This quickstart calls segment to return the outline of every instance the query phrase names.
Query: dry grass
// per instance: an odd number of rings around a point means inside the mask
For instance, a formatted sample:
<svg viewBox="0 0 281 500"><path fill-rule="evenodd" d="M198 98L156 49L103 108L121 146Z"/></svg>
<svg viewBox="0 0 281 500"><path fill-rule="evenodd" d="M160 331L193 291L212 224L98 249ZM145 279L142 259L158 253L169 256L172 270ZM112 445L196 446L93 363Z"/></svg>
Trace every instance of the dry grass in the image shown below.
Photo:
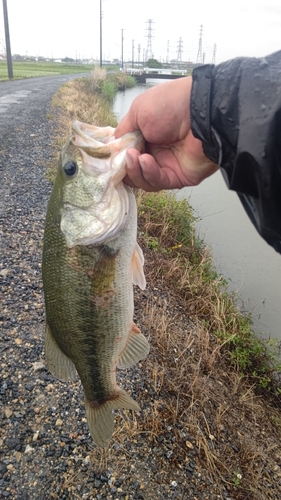
<svg viewBox="0 0 281 500"><path fill-rule="evenodd" d="M103 68L97 67L92 71L91 76L88 80L88 90L91 92L100 92L102 84L106 79L106 70Z"/></svg>
<svg viewBox="0 0 281 500"><path fill-rule="evenodd" d="M242 375L251 376L253 384L260 389L264 388L274 394L276 404L280 405L280 396L276 381L275 369L280 370L277 358L269 348L266 342L261 340L253 333L250 316L241 313L235 305L235 295L227 292L225 280L215 272L210 253L203 243L196 236L194 230L194 219L192 210L185 200L178 201L173 195L165 193L149 194L141 193L137 195L139 207L139 221L141 246L147 246L150 250L150 261L154 250L157 254L157 266L148 265L148 276L153 280L159 280L180 297L190 318L200 322L201 327L206 335L212 334L219 339L219 350L223 347L228 351L229 360L233 367Z"/></svg>
<svg viewBox="0 0 281 500"><path fill-rule="evenodd" d="M88 80L74 80L63 86L56 94L53 100L53 105L57 107L62 108L60 128L64 130L64 136L66 136L70 130L72 121L76 120L76 119L86 123L95 124L99 126L116 126L116 120L112 114L110 106L106 106L105 102L101 101L100 97L93 93L88 87Z"/></svg>
<svg viewBox="0 0 281 500"><path fill-rule="evenodd" d="M183 307L183 302L160 283L150 280L151 292L148 292L145 306L143 295L137 294L136 301L138 312L137 323L142 326L142 330L149 333L151 352L148 358L142 362L140 369L145 382L142 391L138 391L142 410L138 415L127 412L117 412L113 439L114 445L107 450L94 449L90 454L94 470L113 470L116 477L123 473L128 463L134 463L135 456L131 447L141 442L144 455L148 457L155 450L162 446L167 450L171 449L173 454L169 461L161 457L161 482L169 485L171 469L180 473L195 451L199 465L222 490L227 487L231 498L243 499L247 498L255 500L260 498L261 479L264 479L265 470L281 466L281 460L274 457L274 451L278 450L278 442L281 437L280 427L273 421L279 413L254 392L254 388L236 371L231 370L227 359L218 340L202 329L199 323L190 324L188 317ZM150 263L155 266L157 262L156 258ZM131 443L128 451L126 443ZM278 440L273 442L273 436Z"/></svg>
<svg viewBox="0 0 281 500"><path fill-rule="evenodd" d="M151 436L165 434L167 426L176 424L183 434L187 431L193 438L199 450L199 456L203 466L216 480L242 493L236 498L255 498L264 470L264 464L270 461L272 450L265 437L267 433L261 438L260 429L266 427L268 431L281 437L280 430L274 421L279 413L259 395L260 385L258 377L253 377L253 368L261 370L261 378L272 370L265 346L261 345L252 332L249 318L245 318L235 307L232 296L221 290L221 280L214 272L210 255L201 242L196 241L193 231L192 215L189 206L176 202L179 213L175 213L175 201L165 194L143 194L138 195L139 211L139 226L141 246L146 249L146 265L149 282L159 290L166 290L169 298L161 298L159 304L154 298L142 319L153 343L152 355L146 362L150 380L163 408L160 416L156 405L156 413L143 419L144 428L151 430ZM177 456L186 456L185 443L178 444ZM242 361L231 355L236 345L240 348ZM179 311L176 318L170 311L173 299L178 303L171 311ZM190 220L185 222L186 232L181 228L183 215ZM232 446L225 437L227 431L231 434ZM243 356L249 358L249 365L243 366ZM279 393L274 396L275 403L280 406ZM193 321L193 328L190 327L190 317Z"/></svg>

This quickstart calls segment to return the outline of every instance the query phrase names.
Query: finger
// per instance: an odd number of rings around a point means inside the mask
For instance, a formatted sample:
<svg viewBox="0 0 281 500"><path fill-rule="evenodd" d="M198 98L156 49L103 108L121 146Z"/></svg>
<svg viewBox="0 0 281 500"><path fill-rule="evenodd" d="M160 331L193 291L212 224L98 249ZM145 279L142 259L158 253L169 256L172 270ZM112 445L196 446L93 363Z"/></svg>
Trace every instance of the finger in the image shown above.
<svg viewBox="0 0 281 500"><path fill-rule="evenodd" d="M156 190L165 189L177 189L182 188L184 184L181 179L179 166L176 158L172 155L170 150L166 149L161 149L154 157L147 154L139 155L139 162L141 167L142 175L145 181ZM167 155L171 159L167 163Z"/></svg>
<svg viewBox="0 0 281 500"><path fill-rule="evenodd" d="M132 131L132 128L129 116L128 115L124 115L126 116L120 121L115 130L114 135L116 139L117 139L128 133L129 130Z"/></svg>
<svg viewBox="0 0 281 500"><path fill-rule="evenodd" d="M138 151L134 149L127 150L127 175L134 187L142 188L147 191L158 191L164 189L174 189L181 188L186 185L184 177L181 172L177 159L173 154L169 148L161 148L156 152L154 150L155 158L151 155L147 154L140 155Z"/></svg>
<svg viewBox="0 0 281 500"><path fill-rule="evenodd" d="M133 149L129 149L126 155L127 165L127 175L124 179L125 183L132 187L139 188L149 192L153 191L157 191L163 188L155 187L145 180L143 176L142 168L139 159L140 155L139 151Z"/></svg>
<svg viewBox="0 0 281 500"><path fill-rule="evenodd" d="M117 126L114 133L116 139L119 138L128 133L133 132L138 130L138 126L134 123L133 114L131 113L127 113L122 119Z"/></svg>

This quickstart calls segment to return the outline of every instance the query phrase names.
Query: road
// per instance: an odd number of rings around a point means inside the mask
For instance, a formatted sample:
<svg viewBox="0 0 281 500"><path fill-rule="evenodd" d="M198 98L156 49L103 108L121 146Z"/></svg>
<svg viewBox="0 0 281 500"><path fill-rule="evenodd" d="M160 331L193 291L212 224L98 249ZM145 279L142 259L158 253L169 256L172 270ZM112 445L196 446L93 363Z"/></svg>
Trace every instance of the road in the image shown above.
<svg viewBox="0 0 281 500"><path fill-rule="evenodd" d="M38 154L40 139L45 128L50 128L46 117L50 108L51 98L58 88L66 82L81 76L87 76L83 75L60 75L19 80L0 82L0 177L2 180L0 184L0 214L3 213L5 200L9 194L9 187L11 182L11 178L5 183L6 173L7 169L11 169L12 165L27 159L28 155L32 158ZM44 140L40 149L43 151L46 144Z"/></svg>
<svg viewBox="0 0 281 500"><path fill-rule="evenodd" d="M0 129L2 134L2 127L8 126L7 117L9 117L9 125L11 125L11 121L18 116L18 112L22 116L30 110L29 108L36 109L40 109L43 101L49 101L58 88L66 82L79 77L89 75L87 74L74 74L72 75L60 75L8 81L0 81Z"/></svg>

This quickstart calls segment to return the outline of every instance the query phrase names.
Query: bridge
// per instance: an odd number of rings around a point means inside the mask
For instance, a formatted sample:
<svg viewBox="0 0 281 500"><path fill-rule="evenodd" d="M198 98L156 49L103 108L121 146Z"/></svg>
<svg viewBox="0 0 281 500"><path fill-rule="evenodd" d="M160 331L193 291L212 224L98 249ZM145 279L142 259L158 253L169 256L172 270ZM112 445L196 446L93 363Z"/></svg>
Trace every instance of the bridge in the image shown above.
<svg viewBox="0 0 281 500"><path fill-rule="evenodd" d="M146 83L146 79L175 79L180 78L189 74L184 70L175 70L175 71L167 69L149 68L140 69L134 68L127 68L123 71L127 74L134 76L138 83Z"/></svg>
<svg viewBox="0 0 281 500"><path fill-rule="evenodd" d="M180 78L187 75L186 74L185 72L182 74L177 74L151 73L133 74L134 78L136 79L138 83L146 83L146 80L149 79L175 79Z"/></svg>

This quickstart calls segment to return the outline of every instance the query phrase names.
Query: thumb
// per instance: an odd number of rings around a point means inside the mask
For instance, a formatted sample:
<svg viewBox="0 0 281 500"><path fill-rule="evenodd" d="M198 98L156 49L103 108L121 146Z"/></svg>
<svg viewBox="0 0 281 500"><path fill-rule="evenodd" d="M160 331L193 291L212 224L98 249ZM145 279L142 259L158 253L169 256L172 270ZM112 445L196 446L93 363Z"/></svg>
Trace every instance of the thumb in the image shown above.
<svg viewBox="0 0 281 500"><path fill-rule="evenodd" d="M140 129L138 127L132 120L131 114L127 113L122 119L117 126L114 133L115 138L117 139L123 136L128 133L134 132Z"/></svg>

